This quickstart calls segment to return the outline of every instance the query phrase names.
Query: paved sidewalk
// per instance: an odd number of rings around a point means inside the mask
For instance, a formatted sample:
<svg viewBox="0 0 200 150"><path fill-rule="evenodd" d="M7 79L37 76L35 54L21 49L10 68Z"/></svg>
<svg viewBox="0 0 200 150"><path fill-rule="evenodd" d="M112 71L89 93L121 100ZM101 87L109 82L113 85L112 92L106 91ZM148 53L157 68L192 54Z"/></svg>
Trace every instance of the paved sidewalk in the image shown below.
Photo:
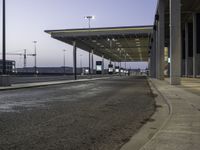
<svg viewBox="0 0 200 150"><path fill-rule="evenodd" d="M0 91L8 90L12 90L19 89L28 88L39 87L52 85L65 84L78 82L89 81L97 80L102 79L107 79L112 77L102 77L100 78L85 79L73 80L68 80L56 81L42 82L28 83L16 84L12 84L12 86L6 87L0 87Z"/></svg>
<svg viewBox="0 0 200 150"><path fill-rule="evenodd" d="M181 78L181 85L177 86L178 87L182 88L187 91L189 91L200 96L200 78L183 78L185 77ZM169 79L169 78L164 79L168 82L170 82Z"/></svg>
<svg viewBox="0 0 200 150"><path fill-rule="evenodd" d="M150 80L162 95L164 99L168 101L169 106L171 107L171 111L170 116L166 117L166 121L156 133L152 136L151 137L149 141L141 147L139 148L132 145L132 147L125 150L137 150L135 149L144 150L199 150L200 148L200 96L189 91L185 89L180 86L172 86L166 81L161 81L153 79ZM139 131L140 132L143 130Z"/></svg>

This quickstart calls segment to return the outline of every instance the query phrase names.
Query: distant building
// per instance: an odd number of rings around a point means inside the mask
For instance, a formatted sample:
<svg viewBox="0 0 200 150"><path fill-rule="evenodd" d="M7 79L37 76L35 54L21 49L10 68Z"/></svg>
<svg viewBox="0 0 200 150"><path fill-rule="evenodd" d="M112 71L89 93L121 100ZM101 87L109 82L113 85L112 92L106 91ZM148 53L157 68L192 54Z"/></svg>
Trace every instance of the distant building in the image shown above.
<svg viewBox="0 0 200 150"><path fill-rule="evenodd" d="M6 60L6 72L10 74L10 73L14 73L15 71L15 61L11 60ZM0 61L0 74L2 74L3 70L3 63L1 59Z"/></svg>
<svg viewBox="0 0 200 150"><path fill-rule="evenodd" d="M40 74L65 74L63 73L68 74L73 74L73 68L71 67L64 67L66 68L62 67L37 67L37 72ZM18 68L16 69L18 74L31 74L35 73L35 68L33 67L28 67L24 68ZM77 68L77 74L81 74L83 69L81 68Z"/></svg>

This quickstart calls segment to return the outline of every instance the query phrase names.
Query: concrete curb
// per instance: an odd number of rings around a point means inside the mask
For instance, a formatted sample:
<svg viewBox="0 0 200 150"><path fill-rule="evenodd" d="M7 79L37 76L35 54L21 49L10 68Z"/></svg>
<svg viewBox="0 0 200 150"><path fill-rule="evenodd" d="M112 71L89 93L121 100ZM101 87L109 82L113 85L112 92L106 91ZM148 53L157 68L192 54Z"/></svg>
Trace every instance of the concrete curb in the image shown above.
<svg viewBox="0 0 200 150"><path fill-rule="evenodd" d="M123 146L120 150L140 150L144 149L145 145L146 145L154 139L162 128L164 127L170 118L172 113L172 108L170 104L163 96L158 90L154 84L153 83L151 79L148 79L148 82L150 87L153 94L158 96L155 99L157 108L155 113L154 113L150 119L154 121L148 122L143 126L141 128L130 140L130 141Z"/></svg>
<svg viewBox="0 0 200 150"><path fill-rule="evenodd" d="M108 79L111 77L104 77L102 78L98 78L88 79L72 80L59 81L43 82L32 83L20 84L14 84L10 87L0 87L0 91L14 90L21 89L31 88L40 87L48 86L53 85L67 84L71 83L82 82L91 81L103 79Z"/></svg>

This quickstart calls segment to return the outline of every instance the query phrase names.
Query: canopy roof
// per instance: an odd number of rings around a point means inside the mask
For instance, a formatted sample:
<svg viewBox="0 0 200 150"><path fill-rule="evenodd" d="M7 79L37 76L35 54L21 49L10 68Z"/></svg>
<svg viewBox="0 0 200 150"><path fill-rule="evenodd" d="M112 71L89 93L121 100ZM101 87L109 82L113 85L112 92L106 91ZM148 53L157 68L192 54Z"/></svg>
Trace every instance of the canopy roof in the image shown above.
<svg viewBox="0 0 200 150"><path fill-rule="evenodd" d="M104 58L111 59L111 61L148 61L149 54L149 50L150 36L152 34L153 26L128 26L124 27L119 27L97 28L92 28L74 29L52 30L46 30L45 32L50 34L52 38L54 38L60 41L64 42L68 44L73 45L73 41L76 41L76 46L81 49L90 52L92 49L94 53L95 54L99 56L104 56Z"/></svg>

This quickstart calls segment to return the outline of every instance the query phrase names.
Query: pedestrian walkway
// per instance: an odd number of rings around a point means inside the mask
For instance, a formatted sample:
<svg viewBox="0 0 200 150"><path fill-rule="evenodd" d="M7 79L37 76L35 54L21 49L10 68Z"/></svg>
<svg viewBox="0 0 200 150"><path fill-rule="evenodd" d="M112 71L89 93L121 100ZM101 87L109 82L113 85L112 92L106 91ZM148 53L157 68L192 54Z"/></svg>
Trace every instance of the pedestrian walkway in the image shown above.
<svg viewBox="0 0 200 150"><path fill-rule="evenodd" d="M200 96L200 78L182 78L181 81L181 86L180 87L185 89L186 90L190 91L191 92Z"/></svg>
<svg viewBox="0 0 200 150"><path fill-rule="evenodd" d="M182 86L173 86L168 83L168 81L160 81L155 79L151 79L152 84L156 87L158 91L163 97L167 102L169 104L170 112L169 116L166 116L165 121L157 132L153 136L149 135L149 139L144 145L139 148L133 144L132 147L128 146L124 146L123 150L133 150L137 149L142 150L199 150L200 148L200 95L194 93L198 90L198 88L200 83L198 79L182 79ZM125 145L130 145L131 141L130 142ZM142 132L142 128L138 133ZM146 124L147 128L149 123Z"/></svg>

